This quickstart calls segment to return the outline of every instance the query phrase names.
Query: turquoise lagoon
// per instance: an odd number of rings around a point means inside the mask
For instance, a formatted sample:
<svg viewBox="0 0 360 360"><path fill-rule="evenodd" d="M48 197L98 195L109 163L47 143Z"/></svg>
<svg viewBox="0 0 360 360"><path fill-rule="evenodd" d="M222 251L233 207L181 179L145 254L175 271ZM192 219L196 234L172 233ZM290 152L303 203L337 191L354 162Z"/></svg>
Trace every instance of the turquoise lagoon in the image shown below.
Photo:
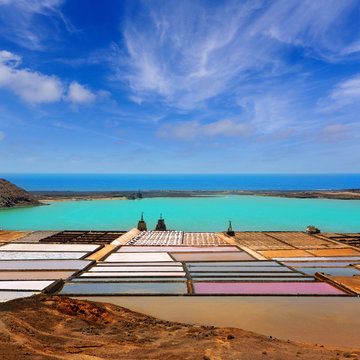
<svg viewBox="0 0 360 360"><path fill-rule="evenodd" d="M233 228L240 231L269 230L304 230L307 225L315 225L325 232L360 232L360 200L299 199L255 196L242 196L233 195L229 196L200 197L196 198L158 198L135 200L107 200L51 202L46 206L0 210L0 228L16 230L82 230L86 229L111 230L128 230L136 226L142 211L149 229L154 229L158 218L161 212L165 219L168 229L191 231L225 231L228 225L228 219L232 220Z"/></svg>

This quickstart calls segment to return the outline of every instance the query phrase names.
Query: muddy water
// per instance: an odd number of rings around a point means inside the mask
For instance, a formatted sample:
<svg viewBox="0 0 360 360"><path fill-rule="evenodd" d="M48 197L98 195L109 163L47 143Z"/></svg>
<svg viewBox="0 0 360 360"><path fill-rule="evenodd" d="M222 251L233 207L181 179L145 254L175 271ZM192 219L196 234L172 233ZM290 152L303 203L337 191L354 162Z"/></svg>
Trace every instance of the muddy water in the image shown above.
<svg viewBox="0 0 360 360"><path fill-rule="evenodd" d="M360 347L360 299L351 297L346 298L332 297L254 297L246 296L242 297L228 296L221 297L211 296L194 297L178 296L162 297L158 296L144 297L120 297L99 297L87 297L82 299L111 303L163 319L172 321L210 325L225 327L235 327L279 338L314 343L356 347Z"/></svg>

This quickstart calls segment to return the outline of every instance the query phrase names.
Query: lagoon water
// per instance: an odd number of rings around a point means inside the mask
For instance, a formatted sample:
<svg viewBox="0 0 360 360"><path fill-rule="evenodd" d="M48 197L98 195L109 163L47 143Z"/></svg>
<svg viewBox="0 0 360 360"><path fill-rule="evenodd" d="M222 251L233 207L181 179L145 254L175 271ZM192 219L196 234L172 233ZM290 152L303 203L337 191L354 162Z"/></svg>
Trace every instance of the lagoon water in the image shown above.
<svg viewBox="0 0 360 360"><path fill-rule="evenodd" d="M314 225L324 232L360 232L360 200L304 199L232 195L222 196L191 198L158 198L135 200L107 200L51 202L46 206L0 210L0 227L4 229L21 230L115 230L128 230L136 226L142 211L149 229L154 229L160 213L164 216L168 229L188 231L225 231L228 225L228 219L232 220L233 228L240 231L269 230L305 230L307 225Z"/></svg>

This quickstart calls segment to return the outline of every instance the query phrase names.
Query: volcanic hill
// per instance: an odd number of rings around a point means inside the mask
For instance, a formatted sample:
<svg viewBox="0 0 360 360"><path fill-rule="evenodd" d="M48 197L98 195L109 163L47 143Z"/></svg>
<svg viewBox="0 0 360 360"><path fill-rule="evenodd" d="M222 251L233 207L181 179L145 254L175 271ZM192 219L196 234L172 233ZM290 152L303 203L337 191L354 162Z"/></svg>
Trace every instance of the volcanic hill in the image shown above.
<svg viewBox="0 0 360 360"><path fill-rule="evenodd" d="M41 203L37 200L25 190L19 187L4 179L0 179L0 208L23 207L28 206L32 206L41 205Z"/></svg>

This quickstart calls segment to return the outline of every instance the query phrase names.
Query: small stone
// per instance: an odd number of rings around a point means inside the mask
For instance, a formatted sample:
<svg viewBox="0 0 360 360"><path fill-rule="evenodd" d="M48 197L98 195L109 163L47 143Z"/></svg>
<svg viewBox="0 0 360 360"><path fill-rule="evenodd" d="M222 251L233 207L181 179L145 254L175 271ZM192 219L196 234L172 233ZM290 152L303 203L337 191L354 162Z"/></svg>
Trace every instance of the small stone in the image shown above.
<svg viewBox="0 0 360 360"><path fill-rule="evenodd" d="M227 336L228 341L229 340L234 339L234 335L230 334Z"/></svg>

